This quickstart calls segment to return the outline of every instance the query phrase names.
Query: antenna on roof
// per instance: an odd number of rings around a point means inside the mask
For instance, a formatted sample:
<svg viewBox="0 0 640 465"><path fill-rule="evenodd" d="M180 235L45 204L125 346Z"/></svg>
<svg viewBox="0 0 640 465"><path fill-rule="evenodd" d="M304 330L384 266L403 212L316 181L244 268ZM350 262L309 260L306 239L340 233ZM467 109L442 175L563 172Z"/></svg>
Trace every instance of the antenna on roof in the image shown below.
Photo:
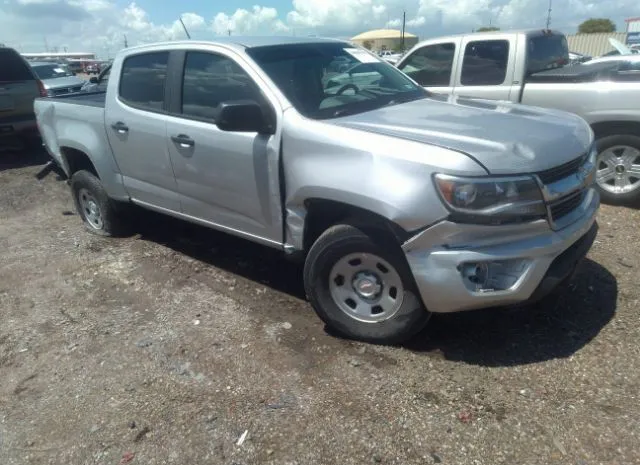
<svg viewBox="0 0 640 465"><path fill-rule="evenodd" d="M406 15L406 11L403 11L403 18L401 36L401 44L402 50L404 53L405 47L405 35Z"/></svg>
<svg viewBox="0 0 640 465"><path fill-rule="evenodd" d="M186 35L187 35L188 39L191 39L191 37L181 17L179 17L179 19L180 23L181 23Z"/></svg>
<svg viewBox="0 0 640 465"><path fill-rule="evenodd" d="M549 0L549 5L547 18L546 23L546 29L548 30L550 26L551 20L552 4L552 0Z"/></svg>

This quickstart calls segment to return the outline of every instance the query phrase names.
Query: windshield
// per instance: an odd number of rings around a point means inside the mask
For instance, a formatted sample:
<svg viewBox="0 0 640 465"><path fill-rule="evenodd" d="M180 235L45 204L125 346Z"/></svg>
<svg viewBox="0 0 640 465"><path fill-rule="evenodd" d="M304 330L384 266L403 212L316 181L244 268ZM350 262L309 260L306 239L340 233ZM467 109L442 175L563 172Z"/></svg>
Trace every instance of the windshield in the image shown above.
<svg viewBox="0 0 640 465"><path fill-rule="evenodd" d="M396 68L363 50L345 43L337 42L282 45L251 48L246 51L274 82L297 110L305 116L316 119L332 118L369 111L385 106L425 98L430 94L415 84Z"/></svg>
<svg viewBox="0 0 640 465"><path fill-rule="evenodd" d="M569 63L569 53L567 40L564 35L556 34L549 34L547 35L535 36L528 38L528 57L527 70L529 75L535 73L546 70L562 67Z"/></svg>
<svg viewBox="0 0 640 465"><path fill-rule="evenodd" d="M38 77L43 80L56 78L74 76L65 65L57 64L52 64L50 65L37 65L33 66L33 68Z"/></svg>

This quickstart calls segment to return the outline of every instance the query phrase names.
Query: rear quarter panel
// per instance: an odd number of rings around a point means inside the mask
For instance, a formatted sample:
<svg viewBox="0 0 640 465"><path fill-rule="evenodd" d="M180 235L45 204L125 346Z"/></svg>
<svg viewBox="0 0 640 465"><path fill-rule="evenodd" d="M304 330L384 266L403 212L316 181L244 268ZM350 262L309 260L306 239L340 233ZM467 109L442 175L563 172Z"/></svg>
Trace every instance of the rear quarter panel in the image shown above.
<svg viewBox="0 0 640 465"><path fill-rule="evenodd" d="M104 120L104 108L97 106L86 106L53 99L40 98L35 101L34 106L39 129L48 152L69 175L69 168L63 149L68 148L78 150L86 154L92 162L109 196L118 200L128 200L129 196L124 189L121 175L108 142Z"/></svg>

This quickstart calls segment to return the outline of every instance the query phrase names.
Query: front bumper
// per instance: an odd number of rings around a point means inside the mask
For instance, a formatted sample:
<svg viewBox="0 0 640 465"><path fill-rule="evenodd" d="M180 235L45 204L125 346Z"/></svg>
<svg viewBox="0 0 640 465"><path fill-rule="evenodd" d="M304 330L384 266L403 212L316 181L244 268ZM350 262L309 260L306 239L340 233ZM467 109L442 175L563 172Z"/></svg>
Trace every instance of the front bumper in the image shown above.
<svg viewBox="0 0 640 465"><path fill-rule="evenodd" d="M572 274L576 264L586 255L596 237L597 231L596 214L600 204L599 196L595 188L588 188L582 203L576 211L578 220L560 230L552 230L545 219L523 225L493 226L458 224L446 221L434 225L403 244L403 248L425 306L430 312L444 313L518 304L540 299ZM466 266L476 263L496 265L496 269L503 270L500 281L509 283L504 289L479 288L462 273Z"/></svg>

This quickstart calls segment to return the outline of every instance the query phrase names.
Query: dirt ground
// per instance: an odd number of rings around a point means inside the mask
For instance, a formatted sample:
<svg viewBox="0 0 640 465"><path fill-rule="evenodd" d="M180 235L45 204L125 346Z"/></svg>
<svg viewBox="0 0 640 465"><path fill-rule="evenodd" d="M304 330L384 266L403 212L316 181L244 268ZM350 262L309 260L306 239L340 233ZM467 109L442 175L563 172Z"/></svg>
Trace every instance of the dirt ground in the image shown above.
<svg viewBox="0 0 640 465"><path fill-rule="evenodd" d="M22 153L0 153L0 464L227 464L473 464L580 465L640 463L640 333L639 329L640 211L602 206L598 241L572 283L557 301L532 311L495 310L434 317L425 331L404 347L380 347L346 341L329 335L303 298L300 270L274 252L228 236L141 211L136 216L135 235L124 239L105 239L86 233L74 211L67 186L53 173L41 180L35 178L46 158Z"/></svg>

